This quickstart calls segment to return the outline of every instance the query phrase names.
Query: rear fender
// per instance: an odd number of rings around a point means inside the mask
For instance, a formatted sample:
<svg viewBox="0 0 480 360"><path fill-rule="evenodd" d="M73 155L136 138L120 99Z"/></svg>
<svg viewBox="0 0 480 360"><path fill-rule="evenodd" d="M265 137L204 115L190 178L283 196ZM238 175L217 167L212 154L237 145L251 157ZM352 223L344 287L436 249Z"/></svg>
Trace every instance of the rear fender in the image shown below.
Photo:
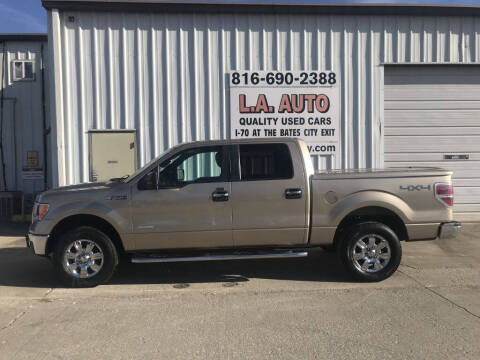
<svg viewBox="0 0 480 360"><path fill-rule="evenodd" d="M406 224L411 222L414 216L414 212L407 203L400 198L390 193L378 191L362 191L350 195L339 201L330 213L330 223L338 226L345 217L356 210L367 207L378 207L387 209L394 213Z"/></svg>

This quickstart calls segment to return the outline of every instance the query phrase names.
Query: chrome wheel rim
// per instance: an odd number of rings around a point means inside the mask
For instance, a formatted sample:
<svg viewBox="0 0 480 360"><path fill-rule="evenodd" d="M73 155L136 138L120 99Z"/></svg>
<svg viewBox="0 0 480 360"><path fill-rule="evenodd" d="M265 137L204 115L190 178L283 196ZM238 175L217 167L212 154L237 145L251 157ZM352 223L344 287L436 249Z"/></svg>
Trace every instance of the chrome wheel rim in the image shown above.
<svg viewBox="0 0 480 360"><path fill-rule="evenodd" d="M90 278L96 275L102 269L104 262L104 255L100 246L94 241L85 239L81 239L73 242L67 246L64 254L63 265L64 268L67 273L76 278Z"/></svg>
<svg viewBox="0 0 480 360"><path fill-rule="evenodd" d="M352 258L355 266L359 271L369 273L375 273L384 269L389 263L391 256L391 249L387 240L377 234L370 234L362 237L356 242L352 249Z"/></svg>

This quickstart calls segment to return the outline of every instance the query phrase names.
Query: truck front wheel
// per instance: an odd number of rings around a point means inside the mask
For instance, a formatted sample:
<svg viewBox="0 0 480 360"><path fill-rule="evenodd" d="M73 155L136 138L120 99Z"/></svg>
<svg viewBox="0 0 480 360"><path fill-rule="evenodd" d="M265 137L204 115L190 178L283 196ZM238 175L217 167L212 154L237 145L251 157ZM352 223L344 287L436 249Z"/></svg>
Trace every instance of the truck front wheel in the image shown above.
<svg viewBox="0 0 480 360"><path fill-rule="evenodd" d="M338 244L338 250L341 260L348 271L355 279L362 281L381 281L391 276L397 269L400 263L402 255L402 250L400 242L394 231L384 224L377 222L366 222L353 225L345 231L345 235L340 240Z"/></svg>
<svg viewBox="0 0 480 360"><path fill-rule="evenodd" d="M81 226L65 233L59 237L55 248L53 260L56 269L61 281L66 285L72 287L91 287L108 281L112 275L118 263L118 257L116 249L114 245L108 236L96 228L88 226Z"/></svg>

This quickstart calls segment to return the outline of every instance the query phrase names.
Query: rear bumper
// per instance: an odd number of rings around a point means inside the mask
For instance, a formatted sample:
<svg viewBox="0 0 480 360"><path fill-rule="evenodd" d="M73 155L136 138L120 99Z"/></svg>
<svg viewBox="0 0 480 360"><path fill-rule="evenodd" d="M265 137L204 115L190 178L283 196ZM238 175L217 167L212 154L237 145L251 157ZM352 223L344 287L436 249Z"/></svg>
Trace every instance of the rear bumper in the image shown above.
<svg viewBox="0 0 480 360"><path fill-rule="evenodd" d="M30 233L29 232L26 236L26 244L28 248L31 248L36 255L46 255L46 247L49 235L37 235Z"/></svg>
<svg viewBox="0 0 480 360"><path fill-rule="evenodd" d="M457 237L457 236L460 232L462 227L460 223L458 222L448 222L446 223L442 223L439 228L439 233L438 237L441 239L448 239Z"/></svg>
<svg viewBox="0 0 480 360"><path fill-rule="evenodd" d="M437 238L445 239L454 238L457 236L460 231L462 226L459 222L452 221L450 222L444 222L442 223L438 222L434 223L416 224L407 224L406 226L408 234L408 241L412 241L433 240Z"/></svg>

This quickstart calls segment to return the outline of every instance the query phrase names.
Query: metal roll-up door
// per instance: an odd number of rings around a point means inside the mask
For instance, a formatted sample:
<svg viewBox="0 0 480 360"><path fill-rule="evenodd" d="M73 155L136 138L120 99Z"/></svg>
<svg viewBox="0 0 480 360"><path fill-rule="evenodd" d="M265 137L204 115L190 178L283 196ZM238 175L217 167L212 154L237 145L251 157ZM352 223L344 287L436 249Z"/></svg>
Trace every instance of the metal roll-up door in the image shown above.
<svg viewBox="0 0 480 360"><path fill-rule="evenodd" d="M428 65L424 66L385 66L385 166L438 166L454 171L453 179L455 195L454 212L457 219L464 221L480 221L480 66L453 66Z"/></svg>

